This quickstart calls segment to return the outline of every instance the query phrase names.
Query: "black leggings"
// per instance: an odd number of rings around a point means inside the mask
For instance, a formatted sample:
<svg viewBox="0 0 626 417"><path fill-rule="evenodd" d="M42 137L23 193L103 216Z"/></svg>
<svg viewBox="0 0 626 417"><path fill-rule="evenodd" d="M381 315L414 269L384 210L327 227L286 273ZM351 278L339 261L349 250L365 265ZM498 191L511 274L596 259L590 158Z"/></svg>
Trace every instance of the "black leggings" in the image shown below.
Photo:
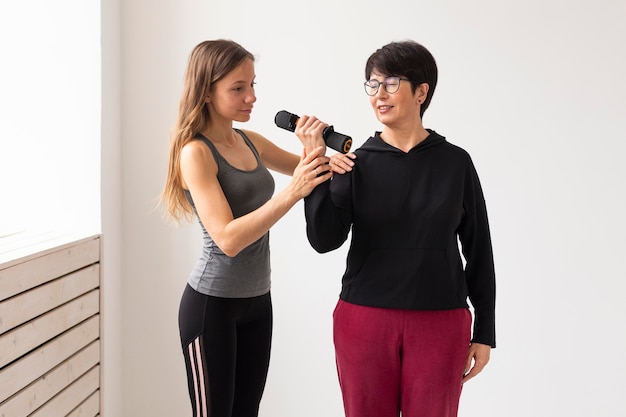
<svg viewBox="0 0 626 417"><path fill-rule="evenodd" d="M272 331L272 307L270 294L249 298L225 298L202 295L187 285L182 296L179 313L179 329L188 378L188 385L194 417L257 417L260 402L266 381L269 363Z"/></svg>

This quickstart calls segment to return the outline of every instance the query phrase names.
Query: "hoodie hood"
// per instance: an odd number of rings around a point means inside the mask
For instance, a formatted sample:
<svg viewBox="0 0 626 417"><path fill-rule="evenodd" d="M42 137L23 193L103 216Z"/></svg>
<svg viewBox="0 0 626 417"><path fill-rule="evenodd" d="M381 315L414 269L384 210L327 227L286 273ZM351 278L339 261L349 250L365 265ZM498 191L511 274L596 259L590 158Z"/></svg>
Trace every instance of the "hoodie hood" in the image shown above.
<svg viewBox="0 0 626 417"><path fill-rule="evenodd" d="M374 136L369 137L363 145L358 149L361 150L371 152L378 152L405 153L401 150L385 142L380 136L381 132L380 131L376 131ZM425 129L429 132L429 136L423 141L409 151L409 153L422 151L433 146L441 144L446 142L445 137L440 135L433 130L429 129Z"/></svg>

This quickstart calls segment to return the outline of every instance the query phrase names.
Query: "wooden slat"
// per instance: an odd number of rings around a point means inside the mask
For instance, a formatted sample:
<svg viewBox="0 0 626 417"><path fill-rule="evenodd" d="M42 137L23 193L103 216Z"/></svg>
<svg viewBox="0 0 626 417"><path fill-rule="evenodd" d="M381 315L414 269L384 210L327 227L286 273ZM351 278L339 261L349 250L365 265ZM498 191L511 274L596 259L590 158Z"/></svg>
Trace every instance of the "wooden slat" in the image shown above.
<svg viewBox="0 0 626 417"><path fill-rule="evenodd" d="M19 391L87 345L99 338L99 315L91 318L25 356L20 360L0 370L0 403Z"/></svg>
<svg viewBox="0 0 626 417"><path fill-rule="evenodd" d="M100 253L100 239L96 237L83 240L77 244L68 244L36 255L32 255L0 264L0 301L18 294L57 278L99 261Z"/></svg>
<svg viewBox="0 0 626 417"><path fill-rule="evenodd" d="M81 295L99 286L99 264L95 264L64 277L7 300L0 302L0 334L4 333L19 325L24 323Z"/></svg>
<svg viewBox="0 0 626 417"><path fill-rule="evenodd" d="M6 365L81 322L98 313L99 309L99 290L96 289L51 311L40 317L10 331L0 337L0 369Z"/></svg>
<svg viewBox="0 0 626 417"><path fill-rule="evenodd" d="M85 348L70 358L0 405L0 416L5 417L19 417L28 416L33 412L68 386L74 381L98 364L100 359L100 346L99 341L95 341Z"/></svg>
<svg viewBox="0 0 626 417"><path fill-rule="evenodd" d="M99 391L97 391L81 404L73 411L66 417L95 417L99 415L100 407L100 402Z"/></svg>
<svg viewBox="0 0 626 417"><path fill-rule="evenodd" d="M76 408L80 404L98 390L100 373L100 367L96 366L91 370L59 394L45 404L29 417L54 417L65 416Z"/></svg>

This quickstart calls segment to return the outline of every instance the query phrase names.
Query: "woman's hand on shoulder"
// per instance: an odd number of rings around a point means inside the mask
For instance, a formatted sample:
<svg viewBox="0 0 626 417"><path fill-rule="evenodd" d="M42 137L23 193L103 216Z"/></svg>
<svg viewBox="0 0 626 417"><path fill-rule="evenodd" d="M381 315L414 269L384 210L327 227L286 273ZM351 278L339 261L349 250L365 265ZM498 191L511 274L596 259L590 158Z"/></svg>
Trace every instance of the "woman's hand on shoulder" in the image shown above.
<svg viewBox="0 0 626 417"><path fill-rule="evenodd" d="M341 153L337 153L330 156L329 166L332 172L339 174L344 174L348 172L352 171L352 168L355 164L356 154L350 152L345 154Z"/></svg>

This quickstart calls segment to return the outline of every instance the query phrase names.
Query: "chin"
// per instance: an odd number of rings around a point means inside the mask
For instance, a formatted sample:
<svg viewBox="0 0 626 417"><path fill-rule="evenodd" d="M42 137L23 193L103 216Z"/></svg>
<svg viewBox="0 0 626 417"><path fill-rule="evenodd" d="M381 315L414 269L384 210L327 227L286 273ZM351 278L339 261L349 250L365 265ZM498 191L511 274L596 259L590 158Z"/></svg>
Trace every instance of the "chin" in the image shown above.
<svg viewBox="0 0 626 417"><path fill-rule="evenodd" d="M250 120L251 116L252 115L243 115L234 119L235 121L240 122L248 122Z"/></svg>
<svg viewBox="0 0 626 417"><path fill-rule="evenodd" d="M392 121L392 118L388 115L382 115L379 113L377 113L377 118L379 122L386 125L387 124Z"/></svg>

